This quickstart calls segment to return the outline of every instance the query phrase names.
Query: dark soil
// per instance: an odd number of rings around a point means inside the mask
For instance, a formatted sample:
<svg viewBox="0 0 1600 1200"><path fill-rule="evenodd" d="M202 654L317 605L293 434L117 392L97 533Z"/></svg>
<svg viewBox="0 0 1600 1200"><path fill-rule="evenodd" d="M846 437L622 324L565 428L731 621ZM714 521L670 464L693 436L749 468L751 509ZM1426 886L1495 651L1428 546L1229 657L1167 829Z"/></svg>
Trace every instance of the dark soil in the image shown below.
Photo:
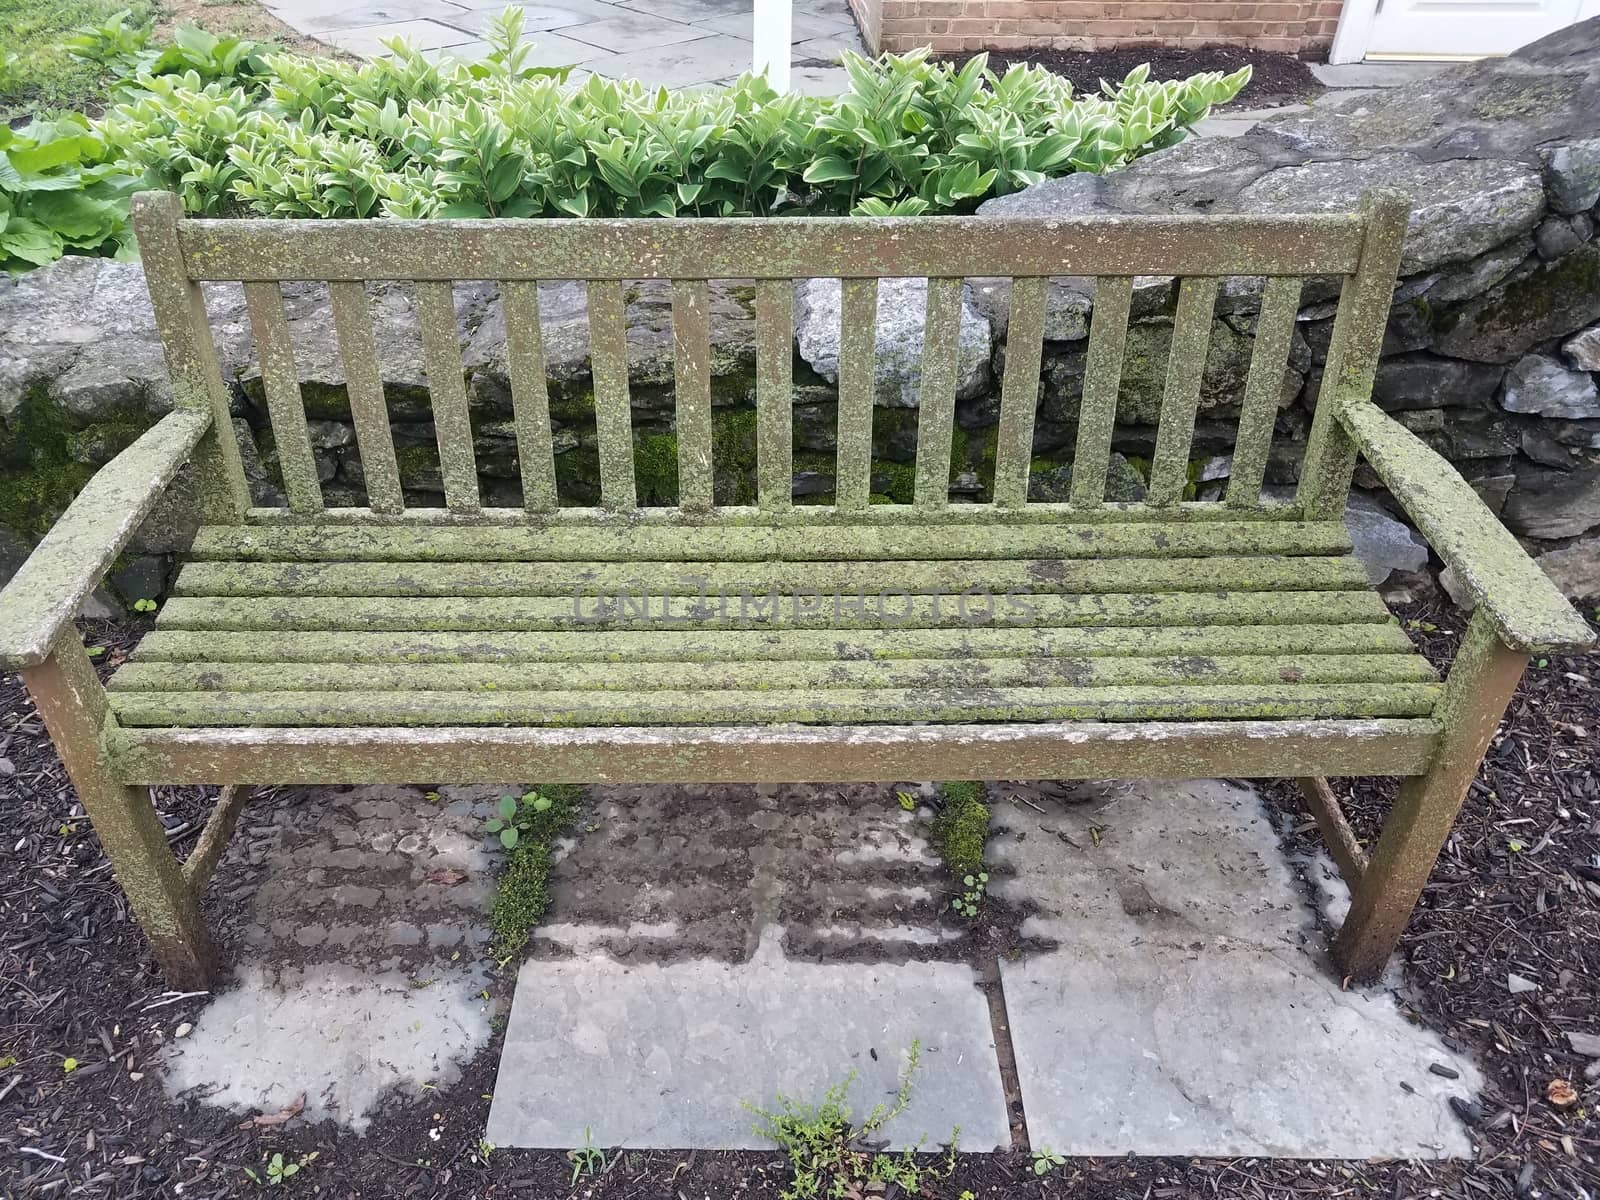
<svg viewBox="0 0 1600 1200"><path fill-rule="evenodd" d="M1304 62L1290 55L1260 52L1225 46L1186 50L1153 45L1095 52L1036 49L1012 51L987 51L989 66L998 73L1017 63L1028 63L1046 68L1071 80L1079 92L1098 92L1100 81L1119 82L1135 67L1148 62L1153 80L1179 79L1204 71L1232 72L1248 64L1252 69L1252 78L1232 104L1242 108L1266 107L1301 101L1324 90ZM963 63L973 55L949 55L951 61Z"/></svg>
<svg viewBox="0 0 1600 1200"><path fill-rule="evenodd" d="M484 1162L478 1144L498 1059L499 1036L426 1104L394 1109L359 1138L327 1125L254 1126L216 1108L168 1102L151 1066L162 1044L202 1001L165 992L52 750L15 677L0 675L0 1121L0 1195L61 1197L226 1197L257 1192L243 1172L273 1153L318 1156L283 1191L331 1197L583 1197L595 1200L715 1200L778 1196L788 1176L776 1153L609 1152L603 1172L572 1184L573 1164L560 1152L493 1151ZM1415 1018L1474 1051L1492 1084L1465 1116L1476 1123L1481 1153L1470 1163L1384 1163L1234 1159L1075 1159L1039 1178L1026 1152L964 1156L931 1196L1132 1198L1247 1197L1594 1197L1600 1184L1600 1070L1570 1049L1566 1032L1596 1032L1600 1001L1600 702L1594 659L1556 658L1531 669L1401 946ZM1403 611L1420 642L1441 663L1453 652L1463 618L1435 603ZM209 799L198 788L161 789L156 800L176 844L185 852ZM1376 829L1385 789L1365 781L1341 791L1363 837ZM107 647L99 661L111 667L141 630L140 624L86 626L86 641ZM237 936L225 902L212 898L207 913L225 945ZM1545 1098L1552 1079L1570 1081L1579 1099L1563 1109ZM1510 971L1537 982L1539 990L1512 995L1505 984ZM1031 795L1045 807L1057 800L1046 790ZM1314 836L1304 820L1290 839Z"/></svg>

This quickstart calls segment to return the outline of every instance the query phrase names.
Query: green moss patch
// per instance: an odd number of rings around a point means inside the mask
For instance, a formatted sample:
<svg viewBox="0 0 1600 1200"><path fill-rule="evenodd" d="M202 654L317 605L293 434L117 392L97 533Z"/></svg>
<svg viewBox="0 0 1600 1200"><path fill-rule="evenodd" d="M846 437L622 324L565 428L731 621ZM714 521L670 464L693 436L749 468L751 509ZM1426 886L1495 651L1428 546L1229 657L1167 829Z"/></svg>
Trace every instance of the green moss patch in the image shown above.
<svg viewBox="0 0 1600 1200"><path fill-rule="evenodd" d="M945 782L940 787L943 804L930 829L930 837L946 868L954 876L959 878L982 870L991 812L983 801L985 790L981 781Z"/></svg>

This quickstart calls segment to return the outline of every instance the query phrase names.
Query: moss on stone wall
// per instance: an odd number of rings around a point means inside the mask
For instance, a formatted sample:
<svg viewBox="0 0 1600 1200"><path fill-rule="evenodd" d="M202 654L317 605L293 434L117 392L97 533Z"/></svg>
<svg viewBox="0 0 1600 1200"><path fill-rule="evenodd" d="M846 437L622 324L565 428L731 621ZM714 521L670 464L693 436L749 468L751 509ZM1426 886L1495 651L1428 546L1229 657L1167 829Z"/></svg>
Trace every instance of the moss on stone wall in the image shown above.
<svg viewBox="0 0 1600 1200"><path fill-rule="evenodd" d="M93 467L75 460L71 452L72 439L77 432L42 391L29 391L11 417L0 426L0 525L14 531L30 541L37 541L50 527L93 474Z"/></svg>

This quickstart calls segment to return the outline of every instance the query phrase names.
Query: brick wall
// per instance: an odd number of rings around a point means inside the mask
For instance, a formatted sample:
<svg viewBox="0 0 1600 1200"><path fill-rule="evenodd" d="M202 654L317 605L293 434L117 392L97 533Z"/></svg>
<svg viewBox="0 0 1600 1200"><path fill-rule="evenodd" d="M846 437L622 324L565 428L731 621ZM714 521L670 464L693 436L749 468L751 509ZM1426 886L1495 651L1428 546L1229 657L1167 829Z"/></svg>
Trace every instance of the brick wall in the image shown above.
<svg viewBox="0 0 1600 1200"><path fill-rule="evenodd" d="M1012 50L1033 47L1088 51L1140 44L1187 48L1221 44L1317 57L1331 44L1342 0L994 0L848 0L868 44L878 50L903 51L926 45L941 53L983 49Z"/></svg>

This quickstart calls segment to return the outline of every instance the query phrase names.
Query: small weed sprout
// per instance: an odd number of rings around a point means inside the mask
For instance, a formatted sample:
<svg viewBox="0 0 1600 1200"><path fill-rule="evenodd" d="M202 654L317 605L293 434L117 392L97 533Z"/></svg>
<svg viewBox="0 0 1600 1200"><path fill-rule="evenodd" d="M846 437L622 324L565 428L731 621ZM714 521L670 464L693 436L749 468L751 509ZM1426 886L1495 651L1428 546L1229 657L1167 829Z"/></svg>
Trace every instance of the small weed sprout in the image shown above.
<svg viewBox="0 0 1600 1200"><path fill-rule="evenodd" d="M301 1156L298 1160L287 1160L281 1152L274 1152L266 1162L264 1176L250 1167L243 1168L246 1176L259 1186L282 1186L308 1166L318 1157L318 1152L314 1151Z"/></svg>
<svg viewBox="0 0 1600 1200"><path fill-rule="evenodd" d="M476 1146L475 1157L482 1165L488 1165L491 1156L496 1148L490 1140L480 1138Z"/></svg>
<svg viewBox="0 0 1600 1200"><path fill-rule="evenodd" d="M1034 1174L1038 1176L1043 1176L1065 1165L1064 1156L1048 1147L1042 1147L1032 1152L1032 1162Z"/></svg>
<svg viewBox="0 0 1600 1200"><path fill-rule="evenodd" d="M896 793L897 800L901 809L907 812L914 812L917 806L917 798L913 793L903 790L898 790Z"/></svg>
<svg viewBox="0 0 1600 1200"><path fill-rule="evenodd" d="M488 831L497 834L509 855L498 882L491 915L496 960L504 966L518 958L532 930L542 918L549 902L548 887L552 842L572 821L574 804L582 789L571 785L543 785L521 796L502 796L496 816L488 822Z"/></svg>
<svg viewBox="0 0 1600 1200"><path fill-rule="evenodd" d="M585 1126L585 1146L567 1151L567 1156L573 1164L573 1172L569 1186L575 1187L579 1179L597 1175L603 1172L607 1167L607 1158L603 1151L594 1145L590 1128Z"/></svg>
<svg viewBox="0 0 1600 1200"><path fill-rule="evenodd" d="M968 920L976 919L982 910L986 896L986 887L989 877L986 871L964 876L962 882L963 890L956 898L952 899L950 907Z"/></svg>
<svg viewBox="0 0 1600 1200"><path fill-rule="evenodd" d="M919 1165L911 1149L895 1154L868 1149L887 1123L909 1106L912 1078L920 1063L920 1040L913 1043L893 1103L877 1105L859 1126L852 1126L847 1096L856 1074L852 1071L842 1082L828 1089L818 1105L799 1104L785 1096L778 1096L776 1110L761 1109L745 1101L744 1107L757 1118L756 1133L774 1142L785 1154L792 1170L789 1185L780 1194L783 1200L809 1200L813 1198L855 1196L886 1191L892 1183L908 1196L922 1195L929 1184L947 1176L953 1169L959 1131L953 1131L947 1155L942 1166Z"/></svg>

